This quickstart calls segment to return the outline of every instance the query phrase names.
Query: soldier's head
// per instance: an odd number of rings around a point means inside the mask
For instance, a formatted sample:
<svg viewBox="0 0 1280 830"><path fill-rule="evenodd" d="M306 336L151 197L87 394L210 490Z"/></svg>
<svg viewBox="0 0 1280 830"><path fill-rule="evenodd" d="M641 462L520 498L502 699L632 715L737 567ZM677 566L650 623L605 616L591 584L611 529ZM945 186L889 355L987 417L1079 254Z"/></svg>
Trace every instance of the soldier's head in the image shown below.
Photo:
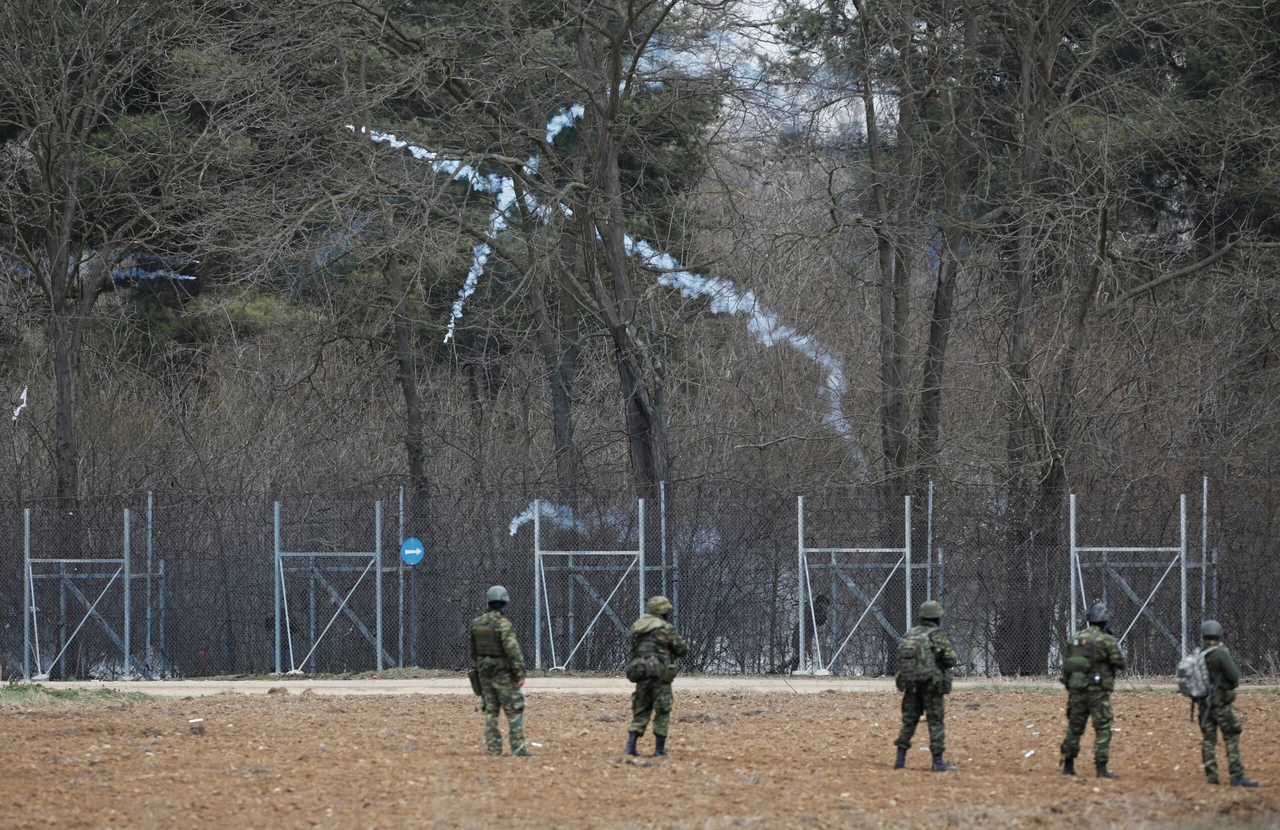
<svg viewBox="0 0 1280 830"><path fill-rule="evenodd" d="M944 613L942 606L938 601L930 600L923 603L919 608L918 615L922 624L927 624L940 625L941 619Z"/></svg>
<svg viewBox="0 0 1280 830"><path fill-rule="evenodd" d="M646 613L655 616L666 618L671 612L673 608L672 602L664 596L658 595L650 598L646 604Z"/></svg>
<svg viewBox="0 0 1280 830"><path fill-rule="evenodd" d="M1207 620L1201 624L1201 630L1202 638L1206 640L1220 640L1222 635L1222 627L1220 623L1214 620Z"/></svg>
<svg viewBox="0 0 1280 830"><path fill-rule="evenodd" d="M1106 606L1101 603L1094 603L1087 608L1086 613L1086 619L1092 625L1105 628L1110 619L1109 611Z"/></svg>
<svg viewBox="0 0 1280 830"><path fill-rule="evenodd" d="M489 588L486 594L486 599L490 610L502 610L509 603L509 593L506 588L500 585L496 585Z"/></svg>

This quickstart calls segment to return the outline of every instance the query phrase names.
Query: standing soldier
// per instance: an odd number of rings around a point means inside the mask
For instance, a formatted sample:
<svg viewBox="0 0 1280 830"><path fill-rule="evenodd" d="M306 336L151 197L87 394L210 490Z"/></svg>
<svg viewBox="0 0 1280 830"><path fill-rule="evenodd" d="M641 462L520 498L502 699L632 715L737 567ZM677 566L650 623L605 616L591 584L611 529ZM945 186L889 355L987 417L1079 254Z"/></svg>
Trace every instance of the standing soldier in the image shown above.
<svg viewBox="0 0 1280 830"><path fill-rule="evenodd" d="M1074 761L1080 751L1080 742L1091 716L1095 732L1094 755L1097 778L1120 778L1107 770L1113 718L1111 698L1116 673L1125 669L1126 659L1115 638L1108 630L1109 610L1100 603L1095 603L1086 610L1086 617L1089 625L1070 639L1065 653L1062 681L1069 693L1067 706L1068 732L1060 748L1060 763L1063 775L1076 775Z"/></svg>
<svg viewBox="0 0 1280 830"><path fill-rule="evenodd" d="M485 742L489 756L500 756L502 752L502 737L499 725L499 708L505 711L509 726L509 738L513 756L531 756L526 747L523 728L524 698L521 688L525 681L526 669L521 650L511 623L501 612L509 602L509 593L504 586L492 586L487 592L488 611L470 622L467 650L475 661L485 715Z"/></svg>
<svg viewBox="0 0 1280 830"><path fill-rule="evenodd" d="M669 731L670 714L673 707L672 683L678 671L675 660L689 654L688 644L668 619L673 607L671 601L663 596L653 596L646 603L646 613L634 622L630 629L631 659L627 667L627 677L637 684L632 697L633 720L630 724L626 755L638 756L637 739L644 734L652 713L655 739L655 757L666 757L665 744Z"/></svg>
<svg viewBox="0 0 1280 830"><path fill-rule="evenodd" d="M1217 730L1222 732L1228 760L1231 786L1258 787L1257 782L1247 779L1240 754L1239 741L1242 728L1232 706L1239 682L1240 672L1226 646L1221 643L1222 626L1217 621L1207 620L1201 626L1203 642L1201 650L1213 690L1209 696L1195 700L1199 707L1199 721L1202 733L1202 757L1208 784L1219 785L1216 754Z"/></svg>
<svg viewBox="0 0 1280 830"><path fill-rule="evenodd" d="M930 600L920 605L918 625L908 630L899 643L899 669L895 679L898 689L903 692L902 709L902 725L896 742L897 753L893 769L905 768L906 754L922 714L927 717L934 772L953 771L957 768L944 761L945 741L944 696L952 691L951 671L959 659L948 636L940 627L943 609L939 602Z"/></svg>

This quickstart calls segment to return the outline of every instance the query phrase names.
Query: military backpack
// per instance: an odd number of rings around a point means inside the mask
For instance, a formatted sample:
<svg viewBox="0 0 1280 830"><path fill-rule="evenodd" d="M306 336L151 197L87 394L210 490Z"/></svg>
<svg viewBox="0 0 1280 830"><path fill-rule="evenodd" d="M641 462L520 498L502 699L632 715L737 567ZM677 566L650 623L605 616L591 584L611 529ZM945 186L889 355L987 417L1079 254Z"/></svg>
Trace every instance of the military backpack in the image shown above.
<svg viewBox="0 0 1280 830"><path fill-rule="evenodd" d="M634 683L657 680L661 679L664 675L667 666L658 653L657 646L651 638L646 638L637 644L631 660L627 664L624 670L627 679Z"/></svg>
<svg viewBox="0 0 1280 830"><path fill-rule="evenodd" d="M907 631L898 643L898 679L904 683L929 683L935 680L937 673L937 661L930 634L933 629L923 626L915 626Z"/></svg>
<svg viewBox="0 0 1280 830"><path fill-rule="evenodd" d="M1193 699L1200 699L1207 698L1213 691L1212 681L1206 660L1208 654L1221 646L1215 645L1208 648L1197 650L1181 659L1176 668L1176 679L1179 693Z"/></svg>

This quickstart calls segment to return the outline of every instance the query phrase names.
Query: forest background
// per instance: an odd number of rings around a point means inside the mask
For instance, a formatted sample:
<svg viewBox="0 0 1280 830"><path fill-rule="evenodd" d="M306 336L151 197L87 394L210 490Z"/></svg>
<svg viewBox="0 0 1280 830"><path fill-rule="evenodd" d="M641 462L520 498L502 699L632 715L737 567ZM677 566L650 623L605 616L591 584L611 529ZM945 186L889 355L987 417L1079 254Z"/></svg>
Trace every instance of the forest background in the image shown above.
<svg viewBox="0 0 1280 830"><path fill-rule="evenodd" d="M1269 567L1274 507L1280 235L1280 5L1266 0L819 2L296 0L10 0L0 6L0 388L14 398L0 499L63 509L155 491L161 499L244 503L309 492L358 497L403 487L418 511L440 514L449 504L551 500L588 513L641 497L776 507L798 492L855 490L901 527L900 500L935 483L994 531L980 574L994 599L986 625L1013 632L1054 614L1068 492L1104 505L1168 506L1207 476L1243 516L1219 531L1249 533L1244 569ZM1007 643L993 662L1010 671L1043 669L1050 634Z"/></svg>

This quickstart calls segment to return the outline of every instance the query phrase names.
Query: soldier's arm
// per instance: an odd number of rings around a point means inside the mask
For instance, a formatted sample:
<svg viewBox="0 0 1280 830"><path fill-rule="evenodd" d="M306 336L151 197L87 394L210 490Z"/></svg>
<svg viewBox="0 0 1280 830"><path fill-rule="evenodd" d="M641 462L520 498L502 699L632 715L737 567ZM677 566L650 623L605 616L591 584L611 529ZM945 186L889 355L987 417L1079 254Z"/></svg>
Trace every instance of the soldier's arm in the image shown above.
<svg viewBox="0 0 1280 830"><path fill-rule="evenodd" d="M477 656L474 634L472 630L468 626L467 639L467 646L470 657L474 660Z"/></svg>
<svg viewBox="0 0 1280 830"><path fill-rule="evenodd" d="M1232 691L1238 687L1240 678L1240 670L1226 647L1222 646L1213 652L1210 656L1217 657L1220 665L1219 675L1221 687Z"/></svg>
<svg viewBox="0 0 1280 830"><path fill-rule="evenodd" d="M690 650L689 646L686 640L678 633L674 627L669 628L671 639L671 643L670 647L673 654L678 658L682 658L688 655Z"/></svg>
<svg viewBox="0 0 1280 830"><path fill-rule="evenodd" d="M1124 671L1127 666L1127 660L1126 656L1116 640L1112 639L1109 645L1109 650L1108 659L1115 672Z"/></svg>
<svg viewBox="0 0 1280 830"><path fill-rule="evenodd" d="M526 673L526 668L521 649L516 636L513 625L506 618L502 618L499 624L499 631L505 654L512 672L518 680L524 680Z"/></svg>
<svg viewBox="0 0 1280 830"><path fill-rule="evenodd" d="M939 629L932 633L931 639L933 640L939 665L945 669L952 669L958 662L958 656L947 634Z"/></svg>

